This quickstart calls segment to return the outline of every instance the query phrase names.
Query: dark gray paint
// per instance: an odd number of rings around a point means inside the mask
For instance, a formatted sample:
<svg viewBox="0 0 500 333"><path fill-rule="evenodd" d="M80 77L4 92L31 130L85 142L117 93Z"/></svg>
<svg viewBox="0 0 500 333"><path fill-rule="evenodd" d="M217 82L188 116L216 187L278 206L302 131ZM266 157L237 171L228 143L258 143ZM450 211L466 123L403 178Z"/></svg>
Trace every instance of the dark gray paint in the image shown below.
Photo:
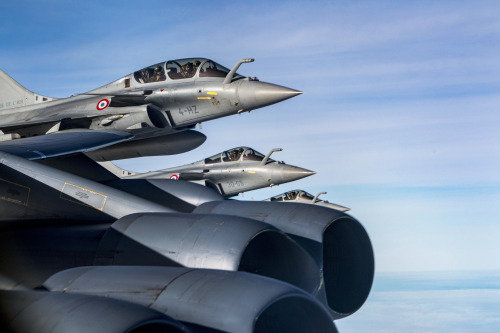
<svg viewBox="0 0 500 333"><path fill-rule="evenodd" d="M256 275L240 272L234 272L167 267L131 267L115 266L113 267L83 267L60 272L47 280L43 285L49 290L105 296L136 303L155 309L181 321L193 323L228 332L337 332L328 310L307 293L288 284Z"/></svg>
<svg viewBox="0 0 500 333"><path fill-rule="evenodd" d="M185 325L159 312L144 306L111 298L55 292L31 291L0 291L0 329L4 332L45 333L86 333L90 332L113 333L124 333L189 332Z"/></svg>

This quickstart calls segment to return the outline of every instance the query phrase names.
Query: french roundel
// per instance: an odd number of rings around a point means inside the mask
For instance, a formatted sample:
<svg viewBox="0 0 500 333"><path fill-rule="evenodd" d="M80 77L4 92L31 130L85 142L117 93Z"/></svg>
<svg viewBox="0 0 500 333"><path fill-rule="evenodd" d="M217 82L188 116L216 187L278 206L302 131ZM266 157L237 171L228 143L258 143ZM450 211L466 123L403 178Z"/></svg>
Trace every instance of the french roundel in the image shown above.
<svg viewBox="0 0 500 333"><path fill-rule="evenodd" d="M104 110L107 106L108 108L110 101L106 99L103 99L98 102L96 107L98 111Z"/></svg>
<svg viewBox="0 0 500 333"><path fill-rule="evenodd" d="M178 180L179 178L179 176L177 175L174 175L170 176L170 179L174 180Z"/></svg>

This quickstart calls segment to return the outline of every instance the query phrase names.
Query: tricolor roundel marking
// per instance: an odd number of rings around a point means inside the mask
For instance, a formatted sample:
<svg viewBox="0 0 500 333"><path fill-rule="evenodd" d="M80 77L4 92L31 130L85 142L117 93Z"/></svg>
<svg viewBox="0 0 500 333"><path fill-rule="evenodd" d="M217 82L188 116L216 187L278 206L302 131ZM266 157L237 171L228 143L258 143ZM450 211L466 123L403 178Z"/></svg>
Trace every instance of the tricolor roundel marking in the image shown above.
<svg viewBox="0 0 500 333"><path fill-rule="evenodd" d="M171 174L170 179L174 180L178 180L179 178L179 176L177 175L172 175Z"/></svg>
<svg viewBox="0 0 500 333"><path fill-rule="evenodd" d="M103 110L107 107L108 107L110 103L109 100L105 99L103 99L98 102L96 107L99 111Z"/></svg>

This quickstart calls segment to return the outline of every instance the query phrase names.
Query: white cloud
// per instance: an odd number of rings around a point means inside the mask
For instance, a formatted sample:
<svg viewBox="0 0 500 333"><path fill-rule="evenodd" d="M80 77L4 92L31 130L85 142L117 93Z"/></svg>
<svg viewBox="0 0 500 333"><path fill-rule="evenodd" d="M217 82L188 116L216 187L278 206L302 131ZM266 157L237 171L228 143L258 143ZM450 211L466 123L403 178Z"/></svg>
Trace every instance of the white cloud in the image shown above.
<svg viewBox="0 0 500 333"><path fill-rule="evenodd" d="M500 322L498 315L500 308L500 290L433 290L431 291L380 292L372 292L367 302L359 312L347 318L335 322L339 330L344 333L355 332L373 332L377 333L396 332L418 333L427 332L440 332L444 331L466 333L480 332L489 333L497 332Z"/></svg>

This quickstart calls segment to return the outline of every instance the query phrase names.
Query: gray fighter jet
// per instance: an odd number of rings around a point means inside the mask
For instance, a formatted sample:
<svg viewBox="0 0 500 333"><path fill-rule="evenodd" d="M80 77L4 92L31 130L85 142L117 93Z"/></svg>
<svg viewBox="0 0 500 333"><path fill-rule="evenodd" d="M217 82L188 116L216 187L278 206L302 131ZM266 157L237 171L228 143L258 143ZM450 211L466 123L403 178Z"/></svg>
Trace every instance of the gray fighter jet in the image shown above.
<svg viewBox="0 0 500 333"><path fill-rule="evenodd" d="M166 179L120 179L81 153L87 153L105 145L109 147L131 139L131 135L123 132L80 130L0 142L0 305L0 323L17 332L59 332L104 329L109 332L157 332L169 329L174 332L336 332L333 320L350 315L361 307L370 292L374 271L373 250L367 233L356 219L339 211L314 205L226 200L208 187ZM190 208L179 209L179 202L190 202Z"/></svg>
<svg viewBox="0 0 500 333"><path fill-rule="evenodd" d="M136 173L121 169L109 162L101 164L121 178L128 179L167 179L191 181L213 188L225 197L231 197L243 192L281 184L297 180L315 174L315 172L270 159L271 153L282 150L281 148L273 149L265 156L252 148L246 147L238 147L217 154L200 161L185 165L146 173Z"/></svg>
<svg viewBox="0 0 500 333"><path fill-rule="evenodd" d="M25 90L0 72L1 128L3 132L0 144L0 331L5 332L45 333L98 331L135 333L142 332L336 332L334 321L356 312L369 296L374 274L373 250L367 232L357 220L342 212L321 206L228 200L212 188L180 180L120 178L96 162L171 152L177 149L164 143L173 137L184 144L178 151L201 144L205 138L186 128L194 123L266 105L299 93L234 74L239 64L230 71L206 59L184 59L149 67L87 94L53 101ZM258 164L273 164L267 155ZM200 103L209 103L212 113ZM219 164L224 164L223 155L219 154Z"/></svg>
<svg viewBox="0 0 500 333"><path fill-rule="evenodd" d="M98 154L101 161L150 155L163 155L193 149L193 145L200 145L205 139L203 135L191 133L185 134L180 139L169 136L173 133L191 128L197 123L244 112L259 108L288 99L302 93L299 91L260 81L252 77L245 77L235 72L241 64L254 61L251 59L242 59L230 70L211 60L203 58L191 58L166 61L146 67L106 85L83 94L61 99L46 97L27 90L2 71L0 71L0 140L9 140L46 134L69 129L99 129L126 130L135 134L133 140L141 143L128 143L119 149L115 146L111 155L104 153ZM176 142L175 146L166 147L161 141L170 140Z"/></svg>
<svg viewBox="0 0 500 333"><path fill-rule="evenodd" d="M307 192L302 190L293 190L275 196L264 200L266 201L285 202L294 202L310 204L314 204L324 206L344 212L351 209L343 206L328 202L327 200L320 200L319 197L321 194L325 194L328 192L321 192L314 196Z"/></svg>

